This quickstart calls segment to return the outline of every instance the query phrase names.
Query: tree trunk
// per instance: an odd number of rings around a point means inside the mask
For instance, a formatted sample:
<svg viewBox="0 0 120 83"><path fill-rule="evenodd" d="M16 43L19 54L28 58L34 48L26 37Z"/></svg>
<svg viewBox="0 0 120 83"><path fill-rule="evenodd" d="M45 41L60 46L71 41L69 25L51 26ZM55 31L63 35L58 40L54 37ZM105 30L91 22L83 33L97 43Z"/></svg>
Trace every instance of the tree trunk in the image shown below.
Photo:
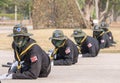
<svg viewBox="0 0 120 83"><path fill-rule="evenodd" d="M44 28L46 26L50 16L49 16L51 12L50 9L50 1L52 0L33 0L33 7L32 14L33 28L35 29Z"/></svg>
<svg viewBox="0 0 120 83"><path fill-rule="evenodd" d="M104 11L102 12L100 12L100 17L99 22L101 22L103 20L107 19L106 15L108 11L109 1L110 0L107 0L106 3L106 7ZM101 2L101 4L102 4L102 3Z"/></svg>
<svg viewBox="0 0 120 83"><path fill-rule="evenodd" d="M99 10L98 6L99 0L95 0L95 4L96 14L96 19L99 19Z"/></svg>
<svg viewBox="0 0 120 83"><path fill-rule="evenodd" d="M82 19L84 23L84 24L86 27L87 28L91 28L91 23L90 25L91 21L90 23L91 12L92 12L94 8L93 4L93 0L88 0L90 1L86 0L85 3L85 4L83 8L83 9L84 11L81 10L82 8L80 10L80 7L77 1L78 0L75 0L77 5L80 12L81 17L82 15Z"/></svg>
<svg viewBox="0 0 120 83"><path fill-rule="evenodd" d="M81 21L81 16L80 16L78 8L75 2L73 1L75 0L34 0L33 3L32 20L33 18L32 22L33 20L33 27L34 29L45 28L49 27L62 28L69 28L80 27L83 23L82 19Z"/></svg>

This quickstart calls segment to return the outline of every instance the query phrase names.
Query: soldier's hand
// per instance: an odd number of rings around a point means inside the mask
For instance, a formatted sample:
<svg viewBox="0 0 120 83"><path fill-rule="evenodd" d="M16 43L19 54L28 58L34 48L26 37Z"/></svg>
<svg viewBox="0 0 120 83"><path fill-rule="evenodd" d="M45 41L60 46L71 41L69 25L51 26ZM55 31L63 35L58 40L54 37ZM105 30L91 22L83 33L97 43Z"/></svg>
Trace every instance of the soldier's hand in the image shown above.
<svg viewBox="0 0 120 83"><path fill-rule="evenodd" d="M48 55L51 61L52 59L53 61L53 55L52 57L53 49L51 49L48 51Z"/></svg>

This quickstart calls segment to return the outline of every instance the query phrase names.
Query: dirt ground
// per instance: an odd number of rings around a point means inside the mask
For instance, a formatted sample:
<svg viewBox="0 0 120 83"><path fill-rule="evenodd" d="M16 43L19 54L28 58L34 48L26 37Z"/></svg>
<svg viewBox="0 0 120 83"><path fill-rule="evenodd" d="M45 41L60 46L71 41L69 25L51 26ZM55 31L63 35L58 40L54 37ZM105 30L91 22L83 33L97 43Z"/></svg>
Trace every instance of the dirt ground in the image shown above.
<svg viewBox="0 0 120 83"><path fill-rule="evenodd" d="M93 58L82 58L81 55L80 55L78 63L74 65L70 66L52 66L52 69L50 75L46 78L39 78L35 80L5 80L1 80L1 83L32 83L120 83L120 78L119 80L120 74L120 57L120 53L100 53L97 57ZM13 52L11 51L0 50L0 55L1 61L0 59L0 64L6 64L6 62L10 61L10 63L13 59ZM0 66L0 70L0 74L3 74L7 72L8 68L2 67Z"/></svg>
<svg viewBox="0 0 120 83"><path fill-rule="evenodd" d="M34 30L33 31L32 26L27 26L28 30L29 28L28 32L34 34L34 35L30 37L33 38L37 41L37 45L38 44L47 52L49 49L54 48L50 40L49 41L49 37L51 37L54 30L57 30L55 29L44 29ZM10 37L7 37L7 35L8 35L13 32L12 31L13 26L0 26L0 50L11 50L11 44L13 40L12 39L14 38ZM119 52L120 54L120 34L119 36L120 32L120 28L115 27L111 27L109 28L113 35L114 39L117 43L116 45L115 43L115 46L105 49L102 49L101 52L106 52L117 53ZM73 38L71 37L71 33L72 34L74 29L59 29L63 31L66 36L75 42ZM92 30L90 29L83 29L84 32L86 32L86 34L92 36Z"/></svg>

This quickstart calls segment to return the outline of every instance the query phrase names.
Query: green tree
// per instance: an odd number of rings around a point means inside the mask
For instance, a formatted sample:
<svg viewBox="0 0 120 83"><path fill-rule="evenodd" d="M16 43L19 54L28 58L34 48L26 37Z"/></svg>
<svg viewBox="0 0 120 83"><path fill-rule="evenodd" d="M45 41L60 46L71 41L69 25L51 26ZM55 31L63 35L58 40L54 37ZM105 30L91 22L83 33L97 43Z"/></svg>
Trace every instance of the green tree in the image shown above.
<svg viewBox="0 0 120 83"><path fill-rule="evenodd" d="M0 0L0 13L9 13L7 14L12 13L16 12L15 11L15 5L16 5L18 9L17 8L17 13L22 15L23 17L22 18L31 16L29 15L32 7L32 0Z"/></svg>
<svg viewBox="0 0 120 83"><path fill-rule="evenodd" d="M112 20L115 21L117 21L117 19L120 15L120 0L111 0L110 3L110 10L108 11L111 11L111 15L113 16Z"/></svg>
<svg viewBox="0 0 120 83"><path fill-rule="evenodd" d="M11 9L9 7L11 6L12 2L12 0L0 0L0 13L7 13L9 12L5 10L7 9Z"/></svg>
<svg viewBox="0 0 120 83"><path fill-rule="evenodd" d="M32 6L32 0L13 0L15 6L16 4L17 8L17 12L22 15L22 19L24 19L24 17L30 18L29 17L29 16Z"/></svg>

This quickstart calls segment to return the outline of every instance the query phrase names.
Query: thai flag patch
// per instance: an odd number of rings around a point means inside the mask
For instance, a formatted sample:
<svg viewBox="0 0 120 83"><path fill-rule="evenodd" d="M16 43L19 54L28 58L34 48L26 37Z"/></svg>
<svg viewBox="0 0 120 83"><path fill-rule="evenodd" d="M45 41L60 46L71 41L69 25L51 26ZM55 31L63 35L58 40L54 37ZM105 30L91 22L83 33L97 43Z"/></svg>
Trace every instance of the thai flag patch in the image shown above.
<svg viewBox="0 0 120 83"><path fill-rule="evenodd" d="M88 46L88 48L92 47L92 44L90 43L86 46Z"/></svg>
<svg viewBox="0 0 120 83"><path fill-rule="evenodd" d="M37 56L33 56L29 59L31 59L31 62L36 62L38 60Z"/></svg>
<svg viewBox="0 0 120 83"><path fill-rule="evenodd" d="M66 54L69 54L71 52L70 47L67 47L65 51Z"/></svg>

